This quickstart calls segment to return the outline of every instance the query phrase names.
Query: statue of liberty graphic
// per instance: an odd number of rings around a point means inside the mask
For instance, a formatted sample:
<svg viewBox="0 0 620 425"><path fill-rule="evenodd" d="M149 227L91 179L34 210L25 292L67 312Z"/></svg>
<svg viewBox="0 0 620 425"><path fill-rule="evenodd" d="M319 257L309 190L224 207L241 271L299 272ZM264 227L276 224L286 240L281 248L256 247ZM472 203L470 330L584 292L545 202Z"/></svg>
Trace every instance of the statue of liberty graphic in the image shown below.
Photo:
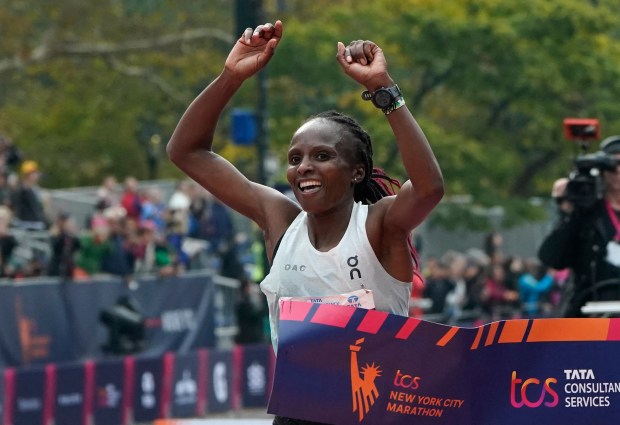
<svg viewBox="0 0 620 425"><path fill-rule="evenodd" d="M370 365L368 363L363 367L359 369L358 362L358 353L361 349L361 345L364 341L364 338L359 338L354 345L350 345L351 357L350 367L351 371L352 397L353 412L358 412L359 422L361 422L370 409L374 404L379 395L375 382L376 377L381 376L381 371L379 366L374 364Z"/></svg>

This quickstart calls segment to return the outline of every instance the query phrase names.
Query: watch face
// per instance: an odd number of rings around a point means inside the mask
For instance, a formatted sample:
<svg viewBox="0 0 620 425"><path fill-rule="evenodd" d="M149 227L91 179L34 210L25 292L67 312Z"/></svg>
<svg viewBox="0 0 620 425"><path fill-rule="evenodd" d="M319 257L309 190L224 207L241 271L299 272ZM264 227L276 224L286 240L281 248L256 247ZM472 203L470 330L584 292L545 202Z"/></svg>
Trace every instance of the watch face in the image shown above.
<svg viewBox="0 0 620 425"><path fill-rule="evenodd" d="M392 95L386 90L384 89L380 89L375 92L374 101L375 105L378 107L383 109L388 107L392 102L393 104L393 99Z"/></svg>

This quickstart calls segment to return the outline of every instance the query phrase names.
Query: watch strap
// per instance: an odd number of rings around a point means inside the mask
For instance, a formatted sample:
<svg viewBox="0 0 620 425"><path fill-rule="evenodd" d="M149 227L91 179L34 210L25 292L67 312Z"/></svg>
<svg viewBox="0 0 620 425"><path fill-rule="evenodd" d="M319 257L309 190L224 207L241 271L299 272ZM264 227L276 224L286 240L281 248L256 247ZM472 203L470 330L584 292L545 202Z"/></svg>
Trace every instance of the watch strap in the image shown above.
<svg viewBox="0 0 620 425"><path fill-rule="evenodd" d="M393 86L385 88L395 99L402 96L402 94L398 85L396 84L393 85Z"/></svg>
<svg viewBox="0 0 620 425"><path fill-rule="evenodd" d="M376 91L381 90L386 90L395 99L393 104L382 110L388 109L400 98L402 98L402 94L398 85L394 84L393 86L387 87L382 87L371 93L370 91L366 90L362 92L361 96L363 100L367 101L371 101L374 96Z"/></svg>
<svg viewBox="0 0 620 425"><path fill-rule="evenodd" d="M388 107L384 109L382 109L382 111L385 115L389 115L392 112L400 108L406 104L405 100L404 99L401 94L399 98Z"/></svg>

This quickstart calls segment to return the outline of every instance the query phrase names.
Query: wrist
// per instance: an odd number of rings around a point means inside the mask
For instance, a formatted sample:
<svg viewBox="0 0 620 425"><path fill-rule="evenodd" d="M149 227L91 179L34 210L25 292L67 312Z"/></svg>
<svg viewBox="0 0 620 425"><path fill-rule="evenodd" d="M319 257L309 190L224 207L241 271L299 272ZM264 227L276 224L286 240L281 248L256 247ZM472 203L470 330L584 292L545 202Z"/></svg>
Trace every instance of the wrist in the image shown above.
<svg viewBox="0 0 620 425"><path fill-rule="evenodd" d="M238 87L242 85L245 80L245 78L236 73L227 67L225 67L220 74L219 79L223 82L233 86L237 86Z"/></svg>
<svg viewBox="0 0 620 425"><path fill-rule="evenodd" d="M373 77L372 79L363 84L369 92L373 92L382 87L390 87L395 85L394 80L387 73L380 76Z"/></svg>

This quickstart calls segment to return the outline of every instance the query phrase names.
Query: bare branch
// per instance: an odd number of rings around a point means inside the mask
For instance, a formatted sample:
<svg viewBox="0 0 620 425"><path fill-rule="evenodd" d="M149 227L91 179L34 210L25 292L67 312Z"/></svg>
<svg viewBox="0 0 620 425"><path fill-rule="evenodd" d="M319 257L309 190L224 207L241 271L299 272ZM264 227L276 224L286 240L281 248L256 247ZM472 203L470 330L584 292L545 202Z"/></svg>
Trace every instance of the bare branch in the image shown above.
<svg viewBox="0 0 620 425"><path fill-rule="evenodd" d="M140 67L127 65L117 59L112 57L107 57L107 61L113 69L122 74L132 77L144 78L170 97L181 104L187 104L188 98L177 91L164 80L158 76L150 72L148 69Z"/></svg>
<svg viewBox="0 0 620 425"><path fill-rule="evenodd" d="M17 54L13 57L0 59L0 73L23 68L30 65L47 61L59 57L117 55L125 53L140 51L158 50L179 44L210 38L233 44L236 40L233 36L221 30L207 29L191 29L178 34L172 34L150 39L135 40L119 43L108 43L104 42L94 43L55 43L52 37L44 37L44 42L35 48L27 55Z"/></svg>
<svg viewBox="0 0 620 425"><path fill-rule="evenodd" d="M61 47L59 52L63 54L95 56L103 54L116 54L137 51L145 51L161 49L172 45L204 39L211 38L223 41L227 43L233 44L236 40L232 35L220 30L206 29L192 29L179 34L172 34L153 39L135 40L117 44L107 43L87 43L69 44Z"/></svg>

